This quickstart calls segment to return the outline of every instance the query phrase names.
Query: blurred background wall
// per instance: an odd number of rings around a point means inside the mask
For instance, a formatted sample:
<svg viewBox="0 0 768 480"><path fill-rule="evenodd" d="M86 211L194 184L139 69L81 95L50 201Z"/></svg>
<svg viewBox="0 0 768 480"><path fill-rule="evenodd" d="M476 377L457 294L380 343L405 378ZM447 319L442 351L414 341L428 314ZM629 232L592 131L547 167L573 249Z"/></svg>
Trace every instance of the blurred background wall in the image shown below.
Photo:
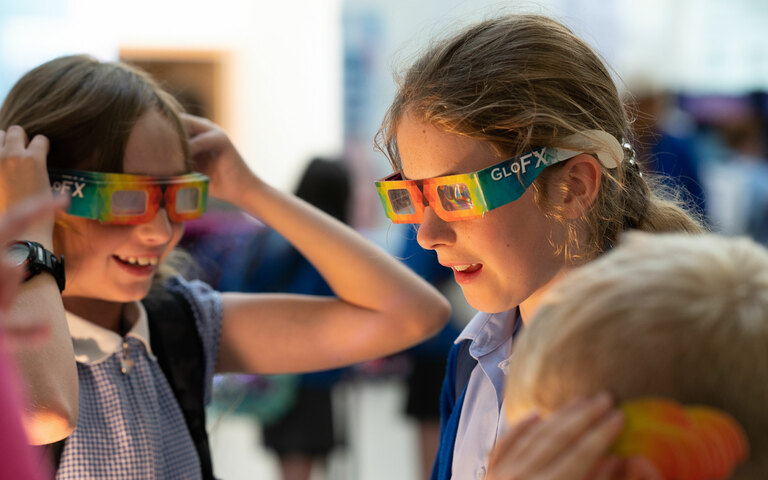
<svg viewBox="0 0 768 480"><path fill-rule="evenodd" d="M617 81L633 107L640 129L635 148L650 158L647 168L668 173L686 185L696 204L702 206L714 229L730 234L746 234L768 244L768 34L768 1L759 0L541 0L534 2L504 2L480 0L219 0L213 3L172 0L0 0L0 99L26 70L62 54L89 53L105 60L123 59L149 70L193 112L208 116L225 128L256 173L280 188L292 191L310 157L343 158L353 177L352 224L393 252L402 252L402 230L386 225L371 182L391 171L385 159L373 150L373 138L395 90L393 73L403 68L430 40L481 18L501 13L543 13L561 20L594 46L614 69ZM421 479L416 424L402 414L404 364L397 357L354 368L346 381L334 387L334 406L346 444L332 455L327 467L313 471L312 479ZM224 479L279 478L276 458L263 449L259 437L259 419L245 419L237 404L246 394L224 389L225 398L210 415L216 473ZM459 306L457 324L467 321L472 312Z"/></svg>

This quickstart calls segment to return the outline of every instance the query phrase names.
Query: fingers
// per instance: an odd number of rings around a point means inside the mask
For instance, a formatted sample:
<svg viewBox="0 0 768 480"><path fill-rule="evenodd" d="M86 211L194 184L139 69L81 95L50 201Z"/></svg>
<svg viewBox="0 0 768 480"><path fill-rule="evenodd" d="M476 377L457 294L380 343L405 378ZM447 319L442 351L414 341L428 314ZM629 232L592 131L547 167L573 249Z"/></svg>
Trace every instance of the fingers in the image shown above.
<svg viewBox="0 0 768 480"><path fill-rule="evenodd" d="M49 140L43 135L37 134L30 143L25 130L21 127L17 125L9 126L7 132L0 129L0 148L7 147L11 148L16 147L22 150L28 149L33 152L47 155L49 148Z"/></svg>
<svg viewBox="0 0 768 480"><path fill-rule="evenodd" d="M611 462L597 470L598 463L621 430L623 423L621 414L612 410L610 397L604 393L591 398L574 401L541 420L534 416L530 416L514 426L511 430L497 445L491 457L489 478L496 480L584 480L590 472L599 471L604 477L619 467Z"/></svg>
<svg viewBox="0 0 768 480"><path fill-rule="evenodd" d="M216 127L216 125L207 119L186 113L182 113L181 116L182 120L186 127L191 138Z"/></svg>
<svg viewBox="0 0 768 480"><path fill-rule="evenodd" d="M222 142L226 141L226 137L222 137L222 132L218 130L209 130L192 137L189 142L190 148L190 154L194 157L199 154L205 152L216 151L222 147Z"/></svg>
<svg viewBox="0 0 768 480"><path fill-rule="evenodd" d="M14 147L21 148L21 151L25 149L28 143L28 138L26 133L24 129L18 125L14 125L9 127L6 133L5 138L5 145L10 147Z"/></svg>
<svg viewBox="0 0 768 480"><path fill-rule="evenodd" d="M36 135L29 144L27 148L30 152L39 156L46 157L49 151L50 143L47 137L40 135Z"/></svg>
<svg viewBox="0 0 768 480"><path fill-rule="evenodd" d="M584 478L593 469L596 462L608 449L619 434L623 426L623 415L617 411L609 412L598 419L598 423L579 438L570 447L569 454L559 458L551 467L551 478ZM608 463L607 471L602 473L606 475L619 468L620 462Z"/></svg>
<svg viewBox="0 0 768 480"><path fill-rule="evenodd" d="M530 442L523 446L525 455L527 467L533 471L537 471L550 464L563 451L567 450L593 424L611 408L611 401L608 395L602 394L590 399L582 399L574 401L551 414L546 421L536 426L531 432L531 438L547 438L548 442Z"/></svg>
<svg viewBox="0 0 768 480"><path fill-rule="evenodd" d="M489 462L490 467L494 470L499 469L502 471L506 470L505 464L511 460L510 452L517 446L519 442L532 427L541 421L537 412L532 412L515 424L509 431L505 433L502 439L498 441L490 457Z"/></svg>
<svg viewBox="0 0 768 480"><path fill-rule="evenodd" d="M70 198L63 196L58 196L54 197L48 194L42 194L24 201L15 206L6 212L0 219L0 245L4 246L13 241L19 239L19 236L25 229L43 216L52 213L56 210L66 208Z"/></svg>

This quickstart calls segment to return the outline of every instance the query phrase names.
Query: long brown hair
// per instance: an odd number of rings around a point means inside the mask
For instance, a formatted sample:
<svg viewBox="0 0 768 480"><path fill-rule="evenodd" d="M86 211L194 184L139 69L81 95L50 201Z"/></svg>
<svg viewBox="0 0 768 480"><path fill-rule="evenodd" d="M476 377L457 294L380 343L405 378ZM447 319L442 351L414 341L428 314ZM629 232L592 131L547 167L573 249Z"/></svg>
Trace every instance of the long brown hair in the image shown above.
<svg viewBox="0 0 768 480"><path fill-rule="evenodd" d="M606 131L621 143L631 137L628 117L608 69L592 48L561 24L549 18L535 15L509 15L480 22L432 46L413 63L399 81L398 90L377 135L376 144L398 171L401 167L396 135L399 122L407 111L445 131L489 142L499 156L515 156L534 146L568 147L562 140L574 133L590 130ZM701 232L700 222L682 208L676 193L641 172L634 164L624 160L616 169L602 167L602 180L597 198L581 219L569 220L548 200L547 190L568 189L567 185L552 185L558 165L546 169L533 185L536 201L545 214L564 225L568 233L566 243L556 246L570 262L593 258L615 244L620 232L628 230Z"/></svg>
<svg viewBox="0 0 768 480"><path fill-rule="evenodd" d="M12 88L0 109L0 129L6 129L13 124L22 126L30 138L38 134L45 135L50 141L50 150L47 163L49 167L81 169L95 171L122 172L124 151L132 129L141 116L154 108L167 118L179 134L179 140L185 159L189 157L186 133L179 115L181 108L176 100L161 88L145 72L120 62L102 62L85 54L55 58L29 71Z"/></svg>
<svg viewBox="0 0 768 480"><path fill-rule="evenodd" d="M12 88L0 109L0 129L4 130L13 125L22 126L30 138L42 133L50 140L50 149L47 159L47 167L123 173L123 159L128 140L135 125L143 115L153 109L157 110L171 123L178 135L180 146L187 166L191 168L187 135L180 116L182 108L175 98L164 90L146 72L121 62L102 62L88 55L73 55L53 59L27 72ZM180 267L191 260L176 248L169 259L160 266L160 277L176 273ZM83 236L68 223L60 219L54 232L54 246L59 247L64 230Z"/></svg>

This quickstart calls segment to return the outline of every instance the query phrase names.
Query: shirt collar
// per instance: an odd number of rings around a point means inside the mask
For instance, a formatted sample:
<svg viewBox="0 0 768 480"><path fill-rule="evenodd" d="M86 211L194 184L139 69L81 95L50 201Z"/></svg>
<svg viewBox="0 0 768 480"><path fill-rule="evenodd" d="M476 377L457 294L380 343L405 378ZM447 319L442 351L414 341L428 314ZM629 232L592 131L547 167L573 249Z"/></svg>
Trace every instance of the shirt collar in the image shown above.
<svg viewBox="0 0 768 480"><path fill-rule="evenodd" d="M123 338L117 333L97 325L67 311L66 316L73 343L76 362L92 364L100 363L122 348ZM150 347L148 322L146 312L141 302L133 302L125 305L123 313L127 322L133 325L125 337L134 337L143 343L150 357L155 359Z"/></svg>
<svg viewBox="0 0 768 480"><path fill-rule="evenodd" d="M521 321L518 307L509 310L497 313L492 313L479 312L467 325L455 341L455 344L465 340L470 340L470 354L476 358L484 355L496 349L514 335L518 331Z"/></svg>

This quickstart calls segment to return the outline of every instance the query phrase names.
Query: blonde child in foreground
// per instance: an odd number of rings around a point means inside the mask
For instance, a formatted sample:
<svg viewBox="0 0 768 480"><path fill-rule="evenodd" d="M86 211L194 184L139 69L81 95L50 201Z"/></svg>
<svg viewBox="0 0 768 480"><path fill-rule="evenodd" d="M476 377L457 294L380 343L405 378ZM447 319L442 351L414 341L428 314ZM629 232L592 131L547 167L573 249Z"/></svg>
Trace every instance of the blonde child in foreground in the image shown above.
<svg viewBox="0 0 768 480"><path fill-rule="evenodd" d="M646 460L609 457L606 453L622 429L622 415L611 407L611 397L617 405L644 397L668 398L685 406L704 405L726 412L743 427L749 446L748 458L730 476L708 477L753 480L768 478L768 267L768 251L748 239L731 239L710 235L650 235L631 232L619 247L600 259L572 273L552 289L516 344L505 392L507 418L516 425L491 456L492 479L666 479ZM665 447L664 455L674 455L673 448ZM542 416L529 415L532 409Z"/></svg>

